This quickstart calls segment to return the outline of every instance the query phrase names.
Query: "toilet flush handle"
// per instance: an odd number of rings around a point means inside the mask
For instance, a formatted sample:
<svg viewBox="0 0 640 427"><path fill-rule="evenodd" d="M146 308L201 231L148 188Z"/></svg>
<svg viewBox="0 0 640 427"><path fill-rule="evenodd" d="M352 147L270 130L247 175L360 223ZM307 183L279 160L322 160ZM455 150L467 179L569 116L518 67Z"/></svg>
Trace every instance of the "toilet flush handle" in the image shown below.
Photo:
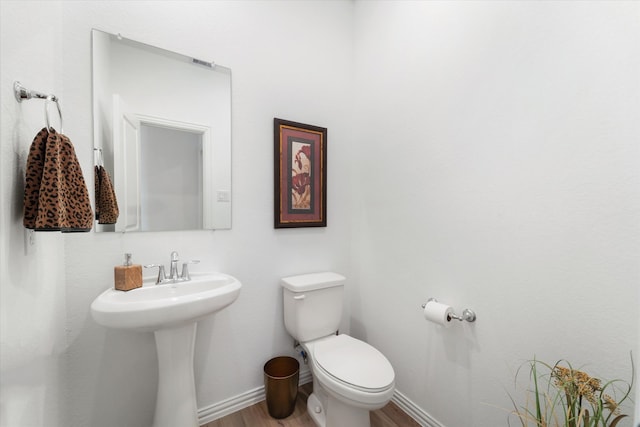
<svg viewBox="0 0 640 427"><path fill-rule="evenodd" d="M301 300L305 299L306 296L304 294L302 295L298 295L293 297L294 300Z"/></svg>

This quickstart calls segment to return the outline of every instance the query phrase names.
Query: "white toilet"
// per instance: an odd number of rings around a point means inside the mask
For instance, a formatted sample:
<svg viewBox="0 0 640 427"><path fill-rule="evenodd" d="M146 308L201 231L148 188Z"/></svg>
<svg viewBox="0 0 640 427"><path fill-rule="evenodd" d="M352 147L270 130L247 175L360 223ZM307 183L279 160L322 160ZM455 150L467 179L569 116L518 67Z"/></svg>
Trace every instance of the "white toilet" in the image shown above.
<svg viewBox="0 0 640 427"><path fill-rule="evenodd" d="M301 344L307 355L313 378L313 392L308 398L307 411L318 427L370 427L369 411L381 408L391 400L395 386L395 376L393 368L390 363L382 353L368 344L344 334L336 335L342 317L343 295L345 277L331 272L324 272L282 278L284 305L284 320L287 331Z"/></svg>

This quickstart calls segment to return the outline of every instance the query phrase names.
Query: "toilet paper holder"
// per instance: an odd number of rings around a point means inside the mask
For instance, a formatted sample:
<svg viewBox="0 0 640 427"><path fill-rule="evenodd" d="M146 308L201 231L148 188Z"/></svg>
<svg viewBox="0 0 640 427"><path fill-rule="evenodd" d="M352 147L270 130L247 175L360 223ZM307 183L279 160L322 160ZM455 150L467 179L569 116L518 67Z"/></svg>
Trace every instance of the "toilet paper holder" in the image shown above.
<svg viewBox="0 0 640 427"><path fill-rule="evenodd" d="M453 319L461 321L475 322L476 318L476 313L472 310L467 308L463 310L462 315L460 316L454 313L448 314L448 319L449 321ZM429 298L426 303L423 303L421 307L424 309L427 303L433 301L434 302L439 302L434 298Z"/></svg>

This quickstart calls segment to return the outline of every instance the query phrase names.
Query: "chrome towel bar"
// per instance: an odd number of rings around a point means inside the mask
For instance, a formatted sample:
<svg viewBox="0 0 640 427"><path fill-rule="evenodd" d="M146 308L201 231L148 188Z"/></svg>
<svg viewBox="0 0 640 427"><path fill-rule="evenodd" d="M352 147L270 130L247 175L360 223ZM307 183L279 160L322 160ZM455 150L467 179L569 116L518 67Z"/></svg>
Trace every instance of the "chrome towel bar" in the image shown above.
<svg viewBox="0 0 640 427"><path fill-rule="evenodd" d="M50 94L45 94L41 92L30 90L24 87L19 81L15 81L13 86L14 88L14 95L17 101L21 103L25 99L31 99L33 98L45 100L45 121L47 129L51 130L48 108L50 102L55 102L60 120L60 133L64 133L63 128L63 121L59 99L56 95Z"/></svg>

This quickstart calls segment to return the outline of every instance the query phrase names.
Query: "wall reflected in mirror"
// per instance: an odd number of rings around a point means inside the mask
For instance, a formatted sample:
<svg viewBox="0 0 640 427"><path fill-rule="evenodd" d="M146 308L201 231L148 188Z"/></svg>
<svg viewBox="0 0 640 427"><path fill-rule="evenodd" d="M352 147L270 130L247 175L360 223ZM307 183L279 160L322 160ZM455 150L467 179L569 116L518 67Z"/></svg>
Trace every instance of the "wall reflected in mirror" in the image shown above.
<svg viewBox="0 0 640 427"><path fill-rule="evenodd" d="M231 72L228 68L93 29L93 89L94 147L100 154L95 161L102 164L111 178L119 209L119 215L116 224L96 224L96 230L124 232L211 229L231 229Z"/></svg>

